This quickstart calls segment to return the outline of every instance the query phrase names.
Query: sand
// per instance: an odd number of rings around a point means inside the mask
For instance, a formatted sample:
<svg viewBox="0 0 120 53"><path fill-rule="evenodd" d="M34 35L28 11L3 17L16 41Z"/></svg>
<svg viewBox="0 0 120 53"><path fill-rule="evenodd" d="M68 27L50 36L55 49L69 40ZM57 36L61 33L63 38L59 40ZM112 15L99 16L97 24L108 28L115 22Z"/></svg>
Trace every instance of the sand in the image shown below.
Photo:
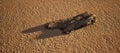
<svg viewBox="0 0 120 53"><path fill-rule="evenodd" d="M120 53L120 0L1 0L1 4L0 25L0 53ZM90 13L95 14L97 15L96 20L97 20L94 25L91 25L72 32L70 34L66 34L65 36L63 33L62 35L60 30L48 30L43 27L44 24L52 21L69 18L77 15L86 11ZM22 32L26 30L28 31L25 33Z"/></svg>

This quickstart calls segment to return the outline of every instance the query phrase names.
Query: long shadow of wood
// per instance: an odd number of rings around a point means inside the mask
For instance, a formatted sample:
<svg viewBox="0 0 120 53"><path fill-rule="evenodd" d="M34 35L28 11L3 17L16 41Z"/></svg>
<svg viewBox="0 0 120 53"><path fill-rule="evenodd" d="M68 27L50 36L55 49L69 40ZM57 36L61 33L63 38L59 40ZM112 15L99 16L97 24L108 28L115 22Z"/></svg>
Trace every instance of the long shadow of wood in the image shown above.
<svg viewBox="0 0 120 53"><path fill-rule="evenodd" d="M60 30L56 29L46 29L45 26L47 24L43 24L43 25L38 26L26 29L27 30L22 31L22 33L31 33L39 31L43 32L39 35L40 36L36 38L38 39L41 39L48 38L61 35L64 35Z"/></svg>
<svg viewBox="0 0 120 53"><path fill-rule="evenodd" d="M41 31L42 32L38 38L37 36L37 39L41 39L48 38L61 35L64 35L64 31L65 33L71 31L72 30L76 30L87 26L94 23L95 21L95 15L87 13L86 11L85 13L79 14L73 17L72 18L72 19L64 21L64 23L61 22L60 24L59 22L57 26L56 24L52 30L52 26L51 29L48 29L44 27L47 26L48 28L49 23L48 23L38 26L24 30L24 31L21 32L26 33L30 33L38 31ZM62 30L62 32L59 30L58 29L62 29L61 28L65 30ZM73 23L71 22L74 21ZM64 25L65 25L65 26L64 27ZM49 28L50 28L50 27L49 26ZM55 28L55 29L54 30L54 28ZM56 29L56 28L57 28L57 29Z"/></svg>

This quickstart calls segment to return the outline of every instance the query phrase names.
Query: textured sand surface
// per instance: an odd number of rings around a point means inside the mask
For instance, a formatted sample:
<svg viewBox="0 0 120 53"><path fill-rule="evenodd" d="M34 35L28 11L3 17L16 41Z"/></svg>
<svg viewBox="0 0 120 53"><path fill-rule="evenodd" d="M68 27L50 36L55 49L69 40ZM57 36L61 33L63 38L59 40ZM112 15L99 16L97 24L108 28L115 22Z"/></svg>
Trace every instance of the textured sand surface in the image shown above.
<svg viewBox="0 0 120 53"><path fill-rule="evenodd" d="M2 14L0 14L0 53L120 53L120 0L1 0L1 6L0 11L1 9ZM85 12L86 11L97 15L97 22L93 25L88 26L79 30L73 31L72 33L65 35L61 34L61 31L57 30L48 30L44 29L42 25L51 21L68 18L72 17L81 13ZM23 33L21 32L27 29L29 29L28 32L30 33Z"/></svg>

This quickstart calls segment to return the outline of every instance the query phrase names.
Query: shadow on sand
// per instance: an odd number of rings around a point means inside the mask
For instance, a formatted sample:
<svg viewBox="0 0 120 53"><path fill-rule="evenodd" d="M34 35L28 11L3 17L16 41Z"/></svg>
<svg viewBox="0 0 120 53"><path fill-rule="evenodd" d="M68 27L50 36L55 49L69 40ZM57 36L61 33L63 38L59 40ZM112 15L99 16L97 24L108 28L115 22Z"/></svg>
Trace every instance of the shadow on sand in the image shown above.
<svg viewBox="0 0 120 53"><path fill-rule="evenodd" d="M40 36L36 38L38 39L41 39L48 38L61 35L66 35L62 33L61 30L55 29L47 29L43 26L47 25L45 24L38 26L27 29L21 32L24 33L30 33L39 31L43 32L39 35Z"/></svg>
<svg viewBox="0 0 120 53"><path fill-rule="evenodd" d="M66 21L57 22L56 24L56 22L52 22L48 23L42 25L27 29L21 32L26 33L30 33L38 31L41 31L43 33L39 35L41 36L37 37L37 39L42 39L56 36L62 35L69 34L70 31L79 29L92 24L95 22L95 17L97 17L93 14L90 14L86 12L85 13L79 14L73 17L72 16L72 20L71 18L66 20ZM47 29L48 28L50 29ZM59 30L60 29L62 30Z"/></svg>

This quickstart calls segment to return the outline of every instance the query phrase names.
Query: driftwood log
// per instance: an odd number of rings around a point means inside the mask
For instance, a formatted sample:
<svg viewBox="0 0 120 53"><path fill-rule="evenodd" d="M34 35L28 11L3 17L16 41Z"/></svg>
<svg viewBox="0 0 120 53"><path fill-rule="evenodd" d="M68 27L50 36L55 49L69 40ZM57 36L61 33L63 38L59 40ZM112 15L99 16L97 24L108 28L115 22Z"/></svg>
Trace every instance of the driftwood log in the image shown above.
<svg viewBox="0 0 120 53"><path fill-rule="evenodd" d="M48 29L60 29L63 33L67 34L74 30L80 29L81 28L92 24L95 23L95 19L96 21L95 17L97 17L93 14L90 14L86 12L75 16L74 17L62 20L53 21L49 23L46 24L48 25L44 26Z"/></svg>

